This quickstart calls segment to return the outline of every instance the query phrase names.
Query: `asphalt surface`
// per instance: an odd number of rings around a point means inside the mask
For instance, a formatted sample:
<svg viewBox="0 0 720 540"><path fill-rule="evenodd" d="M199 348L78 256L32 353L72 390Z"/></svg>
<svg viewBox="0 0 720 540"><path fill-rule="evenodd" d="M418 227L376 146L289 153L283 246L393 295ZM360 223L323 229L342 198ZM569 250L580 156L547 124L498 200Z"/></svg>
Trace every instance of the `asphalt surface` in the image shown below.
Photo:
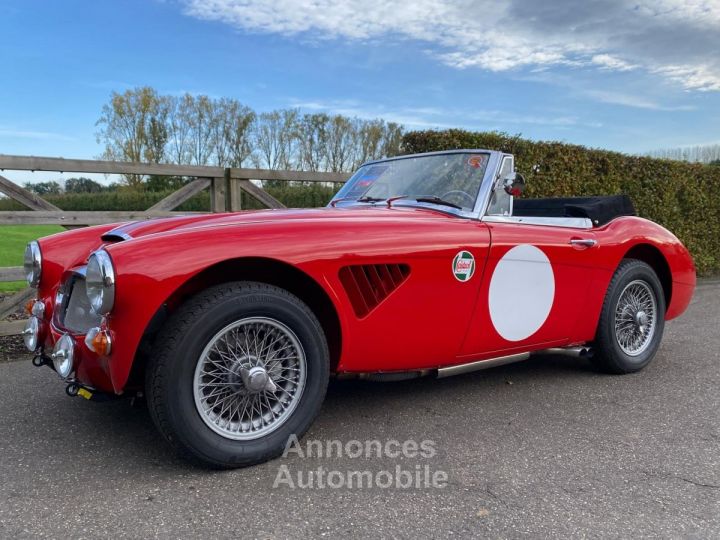
<svg viewBox="0 0 720 540"><path fill-rule="evenodd" d="M28 362L0 363L0 537L194 537L199 536L281 538L314 536L441 537L646 537L720 537L720 284L701 285L686 316L667 325L663 346L652 364L644 372L628 376L605 376L594 371L585 360L562 357L536 357L524 363L446 379L395 383L333 382L321 415L306 438L317 440L435 441L436 456L425 458L360 457L302 458L296 454L256 467L221 473L196 469L175 458L157 434L146 410L124 402L92 403L66 397L62 385L50 370L33 368ZM296 478L320 467L340 471L394 471L397 466L412 471L417 467L448 473L448 486L404 489L292 488L286 484L273 488L282 465Z"/></svg>

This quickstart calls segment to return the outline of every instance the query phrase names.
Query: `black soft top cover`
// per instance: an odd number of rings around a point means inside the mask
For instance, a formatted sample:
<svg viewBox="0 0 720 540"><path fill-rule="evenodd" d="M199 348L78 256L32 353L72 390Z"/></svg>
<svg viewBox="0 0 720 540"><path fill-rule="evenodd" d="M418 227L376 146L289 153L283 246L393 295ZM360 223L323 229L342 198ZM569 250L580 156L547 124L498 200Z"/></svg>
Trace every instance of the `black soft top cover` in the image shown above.
<svg viewBox="0 0 720 540"><path fill-rule="evenodd" d="M620 216L632 216L636 215L634 206L630 198L626 195L614 195L612 196L578 197L558 198L522 199L515 198L513 202L513 215L517 216L538 217L578 217L589 218L595 226L601 226Z"/></svg>

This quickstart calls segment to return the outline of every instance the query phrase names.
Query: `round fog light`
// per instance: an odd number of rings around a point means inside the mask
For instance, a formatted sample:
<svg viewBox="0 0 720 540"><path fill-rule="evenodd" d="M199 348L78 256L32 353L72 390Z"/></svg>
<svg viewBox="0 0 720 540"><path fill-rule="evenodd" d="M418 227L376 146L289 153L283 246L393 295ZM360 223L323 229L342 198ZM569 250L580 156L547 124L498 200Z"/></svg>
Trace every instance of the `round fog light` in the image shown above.
<svg viewBox="0 0 720 540"><path fill-rule="evenodd" d="M74 366L74 342L69 334L64 334L57 342L51 355L54 367L59 376L64 379L68 377L72 371Z"/></svg>
<svg viewBox="0 0 720 540"><path fill-rule="evenodd" d="M25 346L31 352L35 352L38 346L39 327L39 323L38 318L33 316L28 319L24 329L22 333Z"/></svg>

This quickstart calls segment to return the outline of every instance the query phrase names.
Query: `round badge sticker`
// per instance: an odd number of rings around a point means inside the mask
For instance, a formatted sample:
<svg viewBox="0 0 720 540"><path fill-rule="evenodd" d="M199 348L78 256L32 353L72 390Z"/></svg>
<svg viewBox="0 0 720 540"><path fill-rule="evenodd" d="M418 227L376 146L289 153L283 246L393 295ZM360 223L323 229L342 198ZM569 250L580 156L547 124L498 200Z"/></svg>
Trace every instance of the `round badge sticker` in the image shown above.
<svg viewBox="0 0 720 540"><path fill-rule="evenodd" d="M469 165L474 168L479 168L483 165L485 160L485 156L483 155L474 155L476 156L471 156L467 161L468 165Z"/></svg>
<svg viewBox="0 0 720 540"><path fill-rule="evenodd" d="M461 251L453 258L452 268L453 274L458 281L463 282L470 280L474 273L475 269L475 263L474 256L469 251Z"/></svg>

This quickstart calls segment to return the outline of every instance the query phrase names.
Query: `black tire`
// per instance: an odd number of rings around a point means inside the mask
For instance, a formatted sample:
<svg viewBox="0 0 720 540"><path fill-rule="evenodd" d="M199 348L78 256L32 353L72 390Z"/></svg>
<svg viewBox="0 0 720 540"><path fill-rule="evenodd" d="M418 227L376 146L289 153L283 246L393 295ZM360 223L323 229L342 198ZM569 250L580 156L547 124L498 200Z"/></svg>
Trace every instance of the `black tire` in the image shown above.
<svg viewBox="0 0 720 540"><path fill-rule="evenodd" d="M647 264L641 261L633 259L624 259L615 272L607 290L597 330L592 359L593 363L602 371L613 374L625 374L639 371L645 367L654 357L660 345L664 329L666 303L662 286L654 270ZM619 342L615 328L616 318L616 310L623 291L634 282L644 283L655 298L656 308L654 333L638 354L628 354L623 348Z"/></svg>
<svg viewBox="0 0 720 540"><path fill-rule="evenodd" d="M202 292L182 305L170 318L158 337L154 347L158 354L149 360L146 372L146 390L148 407L152 418L162 435L181 456L199 465L221 469L243 467L263 462L280 455L291 436L301 437L307 430L319 412L325 396L329 377L329 353L322 327L310 309L299 299L281 288L256 282L234 282L213 287ZM254 440L236 440L223 436L209 427L196 406L194 394L195 369L206 346L218 332L234 322L251 317L264 317L277 321L290 328L301 344L305 356L306 374L304 389L294 410L276 430Z"/></svg>

